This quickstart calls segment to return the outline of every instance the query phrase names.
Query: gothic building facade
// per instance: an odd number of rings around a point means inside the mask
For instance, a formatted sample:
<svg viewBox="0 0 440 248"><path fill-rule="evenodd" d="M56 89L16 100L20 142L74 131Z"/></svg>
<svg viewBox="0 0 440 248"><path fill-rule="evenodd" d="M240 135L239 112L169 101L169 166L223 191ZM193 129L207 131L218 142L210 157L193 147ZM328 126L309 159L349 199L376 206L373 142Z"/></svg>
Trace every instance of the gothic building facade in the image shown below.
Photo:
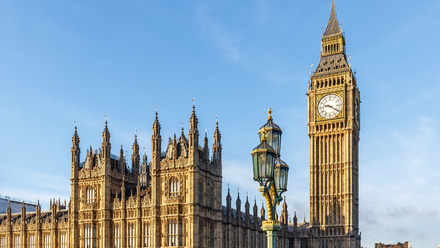
<svg viewBox="0 0 440 248"><path fill-rule="evenodd" d="M199 145L198 119L193 105L187 136L183 129L180 135L170 138L166 147L162 149L161 127L157 112L153 124L151 141L152 147L150 162L145 154L141 157L136 133L134 139L130 162L121 146L119 157L113 154L107 120L102 135L102 142L99 149L88 148L84 161L80 160L80 142L76 125L72 140L71 157L71 197L68 204L54 200L50 202L50 211L42 211L39 203L34 212L27 212L24 205L20 213L12 213L9 206L6 214L0 214L0 248L44 248L171 247L216 247L223 248L266 247L266 234L260 229L265 216L264 207L258 208L255 201L252 208L247 198L242 211L242 203L239 194L233 205L229 189L226 198L226 206L222 206L222 147L220 130L217 122L213 137L213 145L209 149L207 134ZM358 155L360 100L355 78L345 55L345 39L339 26L333 1L328 27L322 38L321 60L311 79L308 91L308 120L310 143L310 223L298 221L295 213L292 221L289 217L285 200L279 218L282 225L277 237L278 248L318 248L323 247L360 248L358 204Z"/></svg>

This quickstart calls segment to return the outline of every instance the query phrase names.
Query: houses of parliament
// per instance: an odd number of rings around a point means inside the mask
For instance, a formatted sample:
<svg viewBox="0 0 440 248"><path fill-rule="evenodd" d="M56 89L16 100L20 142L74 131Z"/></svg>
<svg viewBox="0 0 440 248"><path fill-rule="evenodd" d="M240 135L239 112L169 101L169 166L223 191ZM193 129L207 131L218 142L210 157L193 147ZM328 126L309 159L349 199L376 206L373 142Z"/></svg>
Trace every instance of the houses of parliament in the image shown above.
<svg viewBox="0 0 440 248"><path fill-rule="evenodd" d="M153 133L151 138L152 150L149 162L146 155L141 156L136 134L132 147L131 161L126 161L126 155L121 147L119 156L114 155L107 120L102 135L102 142L99 149L88 148L84 162L80 160L80 140L76 126L73 134L71 152L71 196L69 202L51 201L49 211L42 211L38 203L34 212L27 212L24 206L19 213L12 213L9 206L5 214L0 214L0 248L58 248L193 247L214 247L223 248L266 247L266 234L260 229L265 216L265 207L258 208L255 202L251 205L246 196L243 210L240 195L233 201L228 191L226 197L226 206L222 206L222 147L220 130L217 122L213 138L213 145L209 149L207 135L200 141L196 111L194 105L189 119L190 127L187 133L182 129L181 134L170 138L166 147L162 147L161 125L157 111L152 127ZM358 149L360 122L360 96L356 81L345 52L345 38L339 25L333 0L328 26L322 36L321 59L310 79L307 92L308 110L308 130L310 145L310 221L298 222L296 215L290 221L285 200L279 218L282 226L277 238L277 247L288 248L361 248L361 239L359 230ZM131 169L127 166L131 162Z"/></svg>

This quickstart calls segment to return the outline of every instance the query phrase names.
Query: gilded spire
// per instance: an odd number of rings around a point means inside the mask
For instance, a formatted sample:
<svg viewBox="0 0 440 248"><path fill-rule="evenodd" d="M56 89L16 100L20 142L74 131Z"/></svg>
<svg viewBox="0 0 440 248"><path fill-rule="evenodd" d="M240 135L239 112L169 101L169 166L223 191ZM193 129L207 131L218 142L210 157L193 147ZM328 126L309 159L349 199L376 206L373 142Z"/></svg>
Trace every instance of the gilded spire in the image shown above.
<svg viewBox="0 0 440 248"><path fill-rule="evenodd" d="M330 36L336 34L342 34L337 17L336 11L335 8L335 2L336 1L332 0L332 3L331 12L326 30L324 34L324 36Z"/></svg>

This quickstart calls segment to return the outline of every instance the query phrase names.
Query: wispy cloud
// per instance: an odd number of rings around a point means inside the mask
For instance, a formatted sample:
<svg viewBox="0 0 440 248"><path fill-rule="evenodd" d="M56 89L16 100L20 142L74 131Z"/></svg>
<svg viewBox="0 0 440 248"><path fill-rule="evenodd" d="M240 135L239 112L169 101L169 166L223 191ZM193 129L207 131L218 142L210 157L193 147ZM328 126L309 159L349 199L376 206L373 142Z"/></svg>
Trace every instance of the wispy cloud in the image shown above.
<svg viewBox="0 0 440 248"><path fill-rule="evenodd" d="M218 48L222 51L223 55L226 59L238 62L242 62L245 60L242 55L238 48L238 44L240 43L241 39L239 35L235 35L230 33L226 29L221 23L210 16L211 7L205 4L199 6L197 10L197 18L202 28L210 37L214 42Z"/></svg>

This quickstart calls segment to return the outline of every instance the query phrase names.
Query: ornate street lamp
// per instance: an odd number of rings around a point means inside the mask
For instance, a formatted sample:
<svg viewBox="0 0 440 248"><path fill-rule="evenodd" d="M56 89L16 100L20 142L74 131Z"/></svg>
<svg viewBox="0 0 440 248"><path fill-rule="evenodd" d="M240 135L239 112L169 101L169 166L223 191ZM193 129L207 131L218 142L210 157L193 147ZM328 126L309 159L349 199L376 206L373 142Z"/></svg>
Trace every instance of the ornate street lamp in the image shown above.
<svg viewBox="0 0 440 248"><path fill-rule="evenodd" d="M280 158L281 139L282 131L273 121L271 114L272 112L269 107L268 115L269 113L268 121L258 132L260 139L260 144L251 151L253 166L254 180L260 183L258 190L262 193L266 201L268 212L268 220L262 222L262 230L266 231L267 235L267 248L276 248L276 232L281 229L280 223L276 218L276 207L282 200L281 194L287 191L288 172L289 166L283 161Z"/></svg>

